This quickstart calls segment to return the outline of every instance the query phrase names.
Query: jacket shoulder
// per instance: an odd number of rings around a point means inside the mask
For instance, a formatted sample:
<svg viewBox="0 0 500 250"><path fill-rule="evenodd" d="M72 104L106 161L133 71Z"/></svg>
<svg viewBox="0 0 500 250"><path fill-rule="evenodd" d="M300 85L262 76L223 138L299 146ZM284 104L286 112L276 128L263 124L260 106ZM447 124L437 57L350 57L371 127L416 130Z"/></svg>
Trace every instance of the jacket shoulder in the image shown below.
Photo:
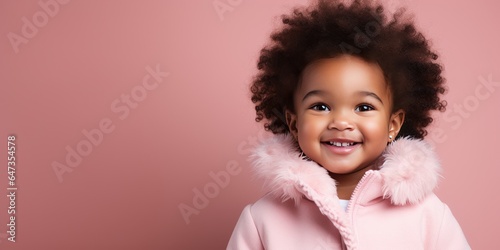
<svg viewBox="0 0 500 250"><path fill-rule="evenodd" d="M461 228L457 220L454 216L449 206L442 201L433 193L430 193L422 203L423 209L426 215L427 237L431 237L433 239L427 241L429 249L471 249Z"/></svg>
<svg viewBox="0 0 500 250"><path fill-rule="evenodd" d="M301 206L308 205L303 203L312 203L309 205L315 205L308 200L301 200L298 206L291 200L282 201L274 195L269 193L262 197L254 203L250 205L250 212L256 223L264 223L267 221L273 221L279 218L283 219L287 217L287 215L293 215L297 209ZM289 220L293 220L293 217L290 217Z"/></svg>

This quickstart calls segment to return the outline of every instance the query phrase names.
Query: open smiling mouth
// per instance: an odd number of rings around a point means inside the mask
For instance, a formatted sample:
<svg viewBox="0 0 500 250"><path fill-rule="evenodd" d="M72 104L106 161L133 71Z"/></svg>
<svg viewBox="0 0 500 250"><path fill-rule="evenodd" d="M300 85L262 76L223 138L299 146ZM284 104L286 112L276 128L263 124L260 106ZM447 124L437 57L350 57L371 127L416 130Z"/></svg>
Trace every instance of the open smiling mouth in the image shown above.
<svg viewBox="0 0 500 250"><path fill-rule="evenodd" d="M359 148L362 143L363 142L345 141L323 141L322 144L326 146L330 152L336 155L347 155L355 151Z"/></svg>
<svg viewBox="0 0 500 250"><path fill-rule="evenodd" d="M331 141L327 141L325 142L321 142L331 146L340 147L346 147L353 146L357 144L359 144L359 142L339 142Z"/></svg>

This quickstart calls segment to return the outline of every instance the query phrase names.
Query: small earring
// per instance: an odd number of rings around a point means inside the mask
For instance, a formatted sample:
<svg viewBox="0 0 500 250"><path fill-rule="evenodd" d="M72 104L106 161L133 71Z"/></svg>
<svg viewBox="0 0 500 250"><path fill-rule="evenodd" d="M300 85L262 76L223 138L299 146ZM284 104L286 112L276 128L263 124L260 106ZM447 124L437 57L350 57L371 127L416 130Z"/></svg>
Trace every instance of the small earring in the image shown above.
<svg viewBox="0 0 500 250"><path fill-rule="evenodd" d="M392 140L393 136L391 135L389 135L389 139Z"/></svg>

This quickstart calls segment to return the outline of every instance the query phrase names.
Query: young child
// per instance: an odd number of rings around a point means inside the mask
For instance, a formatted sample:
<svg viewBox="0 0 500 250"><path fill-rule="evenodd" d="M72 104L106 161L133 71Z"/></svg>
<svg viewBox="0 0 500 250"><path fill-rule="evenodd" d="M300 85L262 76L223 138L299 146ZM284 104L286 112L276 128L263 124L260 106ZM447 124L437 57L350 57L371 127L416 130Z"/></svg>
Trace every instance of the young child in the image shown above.
<svg viewBox="0 0 500 250"><path fill-rule="evenodd" d="M280 250L303 249L470 249L459 225L447 206L437 198L433 191L438 182L440 169L438 159L428 144L421 140L427 133L425 128L433 121L429 113L434 110L443 111L446 103L439 97L445 91L441 65L436 62L437 56L424 36L416 30L412 19L406 17L403 10L399 10L389 20L380 4L359 0L349 4L336 1L319 1L307 8L296 8L291 15L282 16L283 26L272 34L272 42L262 50L258 64L259 73L251 86L252 100L256 105L257 121L268 120L264 127L276 135L258 147L252 156L256 173L264 179L269 193L244 209L228 244L228 249L275 249Z"/></svg>

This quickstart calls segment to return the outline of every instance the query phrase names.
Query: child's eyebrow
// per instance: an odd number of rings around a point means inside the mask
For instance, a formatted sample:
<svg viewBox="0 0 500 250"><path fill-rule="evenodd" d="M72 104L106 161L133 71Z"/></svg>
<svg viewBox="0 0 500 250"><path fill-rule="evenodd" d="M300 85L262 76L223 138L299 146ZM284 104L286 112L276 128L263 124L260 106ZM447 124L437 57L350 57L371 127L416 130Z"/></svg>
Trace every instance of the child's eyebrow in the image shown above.
<svg viewBox="0 0 500 250"><path fill-rule="evenodd" d="M384 104L381 98L376 94L372 92L368 91L358 91L358 94L365 96L370 96L376 99L382 103L383 104Z"/></svg>
<svg viewBox="0 0 500 250"><path fill-rule="evenodd" d="M360 95L366 96L370 96L376 99L381 103L384 104L382 100L378 95L373 92L367 91L358 91L357 93ZM321 90L312 90L305 94L302 100L303 101L307 98L316 95L320 95L325 93L325 91Z"/></svg>
<svg viewBox="0 0 500 250"><path fill-rule="evenodd" d="M303 99L301 100L303 101L307 98L314 95L320 95L325 93L325 91L321 90L312 90L310 91L304 95Z"/></svg>

